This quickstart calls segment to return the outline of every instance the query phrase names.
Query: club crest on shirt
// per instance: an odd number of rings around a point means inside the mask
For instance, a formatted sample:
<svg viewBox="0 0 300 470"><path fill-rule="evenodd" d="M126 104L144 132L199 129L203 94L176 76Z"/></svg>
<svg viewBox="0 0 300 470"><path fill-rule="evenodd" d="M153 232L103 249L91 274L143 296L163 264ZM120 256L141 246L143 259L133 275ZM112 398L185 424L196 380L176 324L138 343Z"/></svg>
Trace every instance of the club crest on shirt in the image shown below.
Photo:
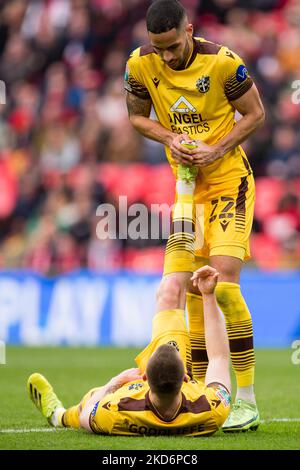
<svg viewBox="0 0 300 470"><path fill-rule="evenodd" d="M175 349L179 352L179 348L177 342L173 340L171 342L170 340L167 344L172 346L176 348Z"/></svg>
<svg viewBox="0 0 300 470"><path fill-rule="evenodd" d="M204 76L200 78L199 78L196 83L196 86L199 92L204 93L208 92L210 88L210 77L208 76Z"/></svg>
<svg viewBox="0 0 300 470"><path fill-rule="evenodd" d="M135 383L133 384L132 384L128 386L128 390L138 390L144 386L144 383Z"/></svg>

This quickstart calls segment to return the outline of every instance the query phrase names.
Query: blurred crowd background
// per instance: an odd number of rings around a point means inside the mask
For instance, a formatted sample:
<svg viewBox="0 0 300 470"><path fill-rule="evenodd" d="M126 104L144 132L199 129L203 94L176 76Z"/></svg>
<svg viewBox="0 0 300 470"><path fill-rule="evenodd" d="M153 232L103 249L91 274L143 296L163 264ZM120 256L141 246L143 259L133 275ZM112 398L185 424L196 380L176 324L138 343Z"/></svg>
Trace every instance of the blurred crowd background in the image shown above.
<svg viewBox="0 0 300 470"><path fill-rule="evenodd" d="M144 19L150 0L0 0L0 79L6 83L7 101L0 108L0 268L28 268L47 275L53 275L84 267L98 270L113 271L122 268L155 272L162 267L165 240L100 240L96 230L99 220L95 209L104 202L113 203L118 209L118 195L127 194L129 203L140 202L147 204L173 201L174 184L161 146L140 137L130 126L124 101L123 82L125 63L130 52L140 45L148 42ZM253 257L249 265L267 269L300 268L300 104L291 98L298 91L292 88L293 82L300 79L300 2L296 0L182 0L195 27L195 35L228 46L243 57L259 89L266 108L266 124L244 146L255 173L257 184L257 201L251 246Z"/></svg>

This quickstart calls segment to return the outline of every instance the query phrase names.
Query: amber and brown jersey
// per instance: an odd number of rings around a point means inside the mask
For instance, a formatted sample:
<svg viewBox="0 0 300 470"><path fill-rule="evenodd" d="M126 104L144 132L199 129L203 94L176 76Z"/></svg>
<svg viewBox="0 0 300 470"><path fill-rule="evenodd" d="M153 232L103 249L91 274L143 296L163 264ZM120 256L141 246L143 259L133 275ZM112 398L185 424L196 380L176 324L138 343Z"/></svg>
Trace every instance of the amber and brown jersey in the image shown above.
<svg viewBox="0 0 300 470"><path fill-rule="evenodd" d="M194 38L194 51L185 69L181 70L174 70L167 66L149 45L138 48L131 55L128 61L125 76L125 89L141 98L151 99L157 118L162 125L175 133L188 133L191 139L199 139L208 144L213 145L230 132L235 124L235 109L231 102L239 98L249 90L253 83L241 58L226 47L209 42L201 38ZM202 180L208 183L218 182L248 175L251 170L245 154L242 148L238 146L223 157L206 167L201 168ZM176 169L168 147L166 147L167 158L174 169Z"/></svg>
<svg viewBox="0 0 300 470"><path fill-rule="evenodd" d="M147 381L134 381L125 385L115 392L106 396L95 405L90 417L90 427L95 433L102 434L125 435L146 435L150 436L165 435L172 435L193 436L214 434L222 425L228 416L230 404L230 395L224 386L218 383L213 383L206 387L202 382L191 381L182 385L182 403L172 421L164 421L151 402L149 396L149 386Z"/></svg>

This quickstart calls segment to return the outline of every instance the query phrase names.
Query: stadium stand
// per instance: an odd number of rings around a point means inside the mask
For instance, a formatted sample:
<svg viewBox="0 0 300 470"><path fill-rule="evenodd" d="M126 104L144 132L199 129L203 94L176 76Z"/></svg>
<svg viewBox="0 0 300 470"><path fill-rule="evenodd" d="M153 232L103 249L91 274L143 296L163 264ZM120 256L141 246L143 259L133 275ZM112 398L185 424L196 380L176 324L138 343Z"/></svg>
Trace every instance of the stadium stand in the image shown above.
<svg viewBox="0 0 300 470"><path fill-rule="evenodd" d="M161 270L164 240L100 240L96 235L98 205L107 202L114 204L118 211L118 195L127 195L129 204L143 201L149 208L152 204L173 203L174 183L161 146L144 141L133 131L127 118L122 81L126 59L131 50L148 40L143 18L150 2L143 0L10 0L0 2L0 79L6 83L6 104L0 104L0 268L29 268L48 275L66 272L82 267L100 270L113 271L124 268L151 272ZM300 105L297 101L297 90L291 86L300 78L299 60L300 50L300 3L296 0L221 0L207 1L185 0L184 4L189 10L197 35L227 45L244 57L263 97L267 113L267 124L244 145L255 172L257 184L257 199L252 244L253 257L251 264L265 269L300 268Z"/></svg>

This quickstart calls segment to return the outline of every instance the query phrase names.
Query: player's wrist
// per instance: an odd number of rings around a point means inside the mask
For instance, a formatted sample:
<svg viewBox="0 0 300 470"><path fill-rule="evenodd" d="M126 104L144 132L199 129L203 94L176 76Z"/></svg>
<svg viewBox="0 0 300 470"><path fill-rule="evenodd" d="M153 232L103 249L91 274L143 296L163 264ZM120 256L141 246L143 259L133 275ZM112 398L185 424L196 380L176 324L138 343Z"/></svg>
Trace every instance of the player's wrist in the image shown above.
<svg viewBox="0 0 300 470"><path fill-rule="evenodd" d="M174 140L174 139L177 135L178 134L174 134L170 132L170 134L167 134L165 137L165 146L166 144L169 148L171 146Z"/></svg>
<svg viewBox="0 0 300 470"><path fill-rule="evenodd" d="M222 143L218 143L212 146L214 151L214 152L218 158L220 158L224 157L224 156L229 149L226 149L224 145Z"/></svg>
<svg viewBox="0 0 300 470"><path fill-rule="evenodd" d="M214 290L204 293L206 292L202 292L202 296L204 300L204 298L209 301L216 299L215 298L215 289L212 289Z"/></svg>

